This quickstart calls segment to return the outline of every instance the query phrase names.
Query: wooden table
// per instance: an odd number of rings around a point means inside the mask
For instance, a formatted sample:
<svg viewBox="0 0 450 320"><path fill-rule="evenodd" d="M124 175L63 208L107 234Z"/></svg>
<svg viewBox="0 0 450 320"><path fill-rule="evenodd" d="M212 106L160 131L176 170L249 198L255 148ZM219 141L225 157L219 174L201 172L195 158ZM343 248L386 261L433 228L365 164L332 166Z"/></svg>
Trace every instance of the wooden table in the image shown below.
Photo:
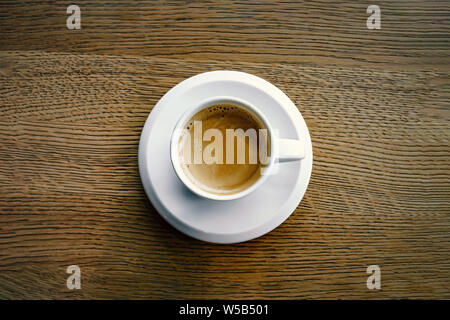
<svg viewBox="0 0 450 320"><path fill-rule="evenodd" d="M81 9L81 30L67 30L67 1L10 1L0 1L0 298L28 299L179 298L362 299L405 298L450 298L450 146L449 1L385 1L359 2L303 1L169 2L137 1L74 1ZM191 239L169 226L149 203L141 185L137 162L138 142L143 124L156 102L176 83L197 73L221 69L239 70L263 77L283 90L297 105L309 127L313 143L314 161L311 181L303 201L287 221L267 235L245 243L233 245L214 245ZM378 4L381 9L381 29L369 30L366 26L368 4ZM76 264L81 268L81 290L68 290L66 267ZM381 290L369 290L366 285L368 265L381 267Z"/></svg>

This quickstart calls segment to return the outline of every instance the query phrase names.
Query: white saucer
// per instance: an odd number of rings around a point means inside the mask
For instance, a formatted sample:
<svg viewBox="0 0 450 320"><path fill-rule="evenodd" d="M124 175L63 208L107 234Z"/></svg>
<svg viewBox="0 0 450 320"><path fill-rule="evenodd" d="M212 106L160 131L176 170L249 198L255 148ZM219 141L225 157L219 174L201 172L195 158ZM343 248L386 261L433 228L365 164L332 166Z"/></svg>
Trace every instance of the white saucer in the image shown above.
<svg viewBox="0 0 450 320"><path fill-rule="evenodd" d="M245 241L259 237L272 230L286 220L299 204L308 186L312 168L312 144L306 123L294 103L279 89L263 79L246 73L231 71L215 71L197 75L181 82L166 93L154 107L143 128L139 146L139 168L142 182L147 195L154 206L164 219L181 232L200 240L216 243L233 243ZM197 104L211 97L225 95L240 98L258 107L270 121L274 129L278 129L280 138L299 139L305 141L305 158L294 162L278 163L278 173L269 177L257 190L240 199L228 201L217 201L204 199L192 193L184 186L176 175L171 163L170 152L170 141L172 132L179 118L188 106Z"/></svg>

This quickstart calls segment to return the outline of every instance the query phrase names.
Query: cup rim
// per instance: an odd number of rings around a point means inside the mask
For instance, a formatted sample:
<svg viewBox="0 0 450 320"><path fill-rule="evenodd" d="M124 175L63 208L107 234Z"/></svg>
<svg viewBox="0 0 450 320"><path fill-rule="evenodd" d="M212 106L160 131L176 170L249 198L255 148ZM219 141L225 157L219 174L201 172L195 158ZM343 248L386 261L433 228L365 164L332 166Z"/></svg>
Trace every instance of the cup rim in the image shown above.
<svg viewBox="0 0 450 320"><path fill-rule="evenodd" d="M171 162L177 176L186 187L195 194L206 199L222 201L239 199L249 194L258 188L267 178L269 176L274 164L275 159L274 152L274 142L273 130L267 118L252 104L242 99L231 96L217 96L203 100L197 105L188 108L178 120L172 133L170 141L170 152ZM179 159L178 147L181 130L190 118L198 112L216 104L220 104L225 103L233 104L246 109L254 114L263 124L267 130L271 148L269 159L269 161L265 168L266 173L261 175L251 186L246 189L236 193L222 195L209 192L201 188L194 183L187 177L182 168Z"/></svg>

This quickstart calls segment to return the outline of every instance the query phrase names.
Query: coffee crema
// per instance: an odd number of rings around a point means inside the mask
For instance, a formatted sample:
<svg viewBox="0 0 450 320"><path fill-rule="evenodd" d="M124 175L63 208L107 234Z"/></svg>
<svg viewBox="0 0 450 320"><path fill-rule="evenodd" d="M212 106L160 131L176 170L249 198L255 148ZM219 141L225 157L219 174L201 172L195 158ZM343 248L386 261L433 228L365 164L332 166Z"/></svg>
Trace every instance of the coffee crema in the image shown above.
<svg viewBox="0 0 450 320"><path fill-rule="evenodd" d="M261 120L244 108L230 104L219 104L202 109L189 119L185 125L179 141L179 155L182 168L187 177L197 186L208 192L220 195L228 195L238 193L252 186L261 176L266 162L260 160L260 154L258 148L261 137L258 132L266 130ZM266 154L271 150L267 138L264 142L266 146ZM213 160L203 158L204 154L212 156ZM212 136L207 133L212 131L217 134ZM217 138L223 138L222 143L218 143ZM231 135L231 129L235 134ZM252 135L253 131L257 135ZM243 146L245 150L242 152Z"/></svg>

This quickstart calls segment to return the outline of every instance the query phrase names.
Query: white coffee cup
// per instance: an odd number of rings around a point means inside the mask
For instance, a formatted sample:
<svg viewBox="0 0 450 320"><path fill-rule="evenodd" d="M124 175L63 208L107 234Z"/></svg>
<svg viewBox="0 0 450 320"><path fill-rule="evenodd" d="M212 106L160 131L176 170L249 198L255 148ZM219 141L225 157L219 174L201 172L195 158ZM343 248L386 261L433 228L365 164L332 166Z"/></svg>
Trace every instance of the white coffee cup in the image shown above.
<svg viewBox="0 0 450 320"><path fill-rule="evenodd" d="M227 200L233 200L244 197L260 187L269 175L276 174L277 170L275 170L276 162L297 161L303 159L305 155L304 146L302 141L295 139L286 139L278 138L277 130L274 130L262 112L255 106L239 98L228 96L219 96L207 99L197 105L189 107L179 119L172 133L170 145L170 151L171 161L176 174L183 184L191 191L197 195L212 200L224 201ZM207 191L201 188L192 181L186 174L182 167L180 156L179 143L181 135L186 124L196 113L211 106L222 104L233 105L245 109L261 121L262 125L267 131L271 152L268 162L264 168L264 172L255 183L242 191L231 194L219 194Z"/></svg>

